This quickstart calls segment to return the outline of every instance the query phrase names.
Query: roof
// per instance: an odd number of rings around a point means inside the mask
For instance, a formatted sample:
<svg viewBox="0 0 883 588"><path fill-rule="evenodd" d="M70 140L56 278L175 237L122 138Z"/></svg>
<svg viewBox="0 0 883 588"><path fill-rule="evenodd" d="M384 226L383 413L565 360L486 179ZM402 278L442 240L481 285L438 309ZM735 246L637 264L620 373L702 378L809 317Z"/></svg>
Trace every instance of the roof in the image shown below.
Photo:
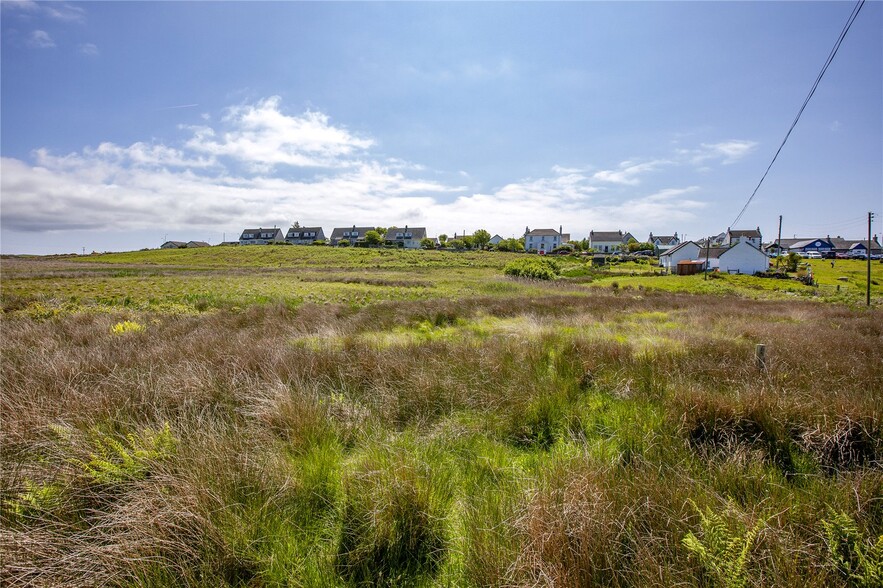
<svg viewBox="0 0 883 588"><path fill-rule="evenodd" d="M623 235L622 231L590 231L590 239L593 241L614 241L621 242L623 239Z"/></svg>
<svg viewBox="0 0 883 588"><path fill-rule="evenodd" d="M752 229L750 230L728 230L727 234L731 237L738 237L757 238L761 238L761 232L757 229Z"/></svg>
<svg viewBox="0 0 883 588"><path fill-rule="evenodd" d="M250 234L255 234L265 232L273 232L274 235L282 232L280 228L258 228L254 229L244 229L242 233L243 235L247 233Z"/></svg>
<svg viewBox="0 0 883 588"><path fill-rule="evenodd" d="M376 230L376 227L364 227L350 226L348 227L338 227L333 229L330 239L335 240L346 238L342 233L356 231L362 238L366 232L372 230Z"/></svg>
<svg viewBox="0 0 883 588"><path fill-rule="evenodd" d="M187 246L192 247L209 247L210 245L209 243L202 241L194 241L192 240L187 243Z"/></svg>
<svg viewBox="0 0 883 588"><path fill-rule="evenodd" d="M816 238L812 239L807 239L800 241L798 241L790 245L789 248L802 248L808 246L817 242L821 242L830 245L834 246L830 241L824 238Z"/></svg>
<svg viewBox="0 0 883 588"><path fill-rule="evenodd" d="M293 234L291 233L298 233L299 235L305 232L315 232L317 235L323 231L322 227L299 227L295 228L293 227L288 230L286 237L287 238Z"/></svg>
<svg viewBox="0 0 883 588"><path fill-rule="evenodd" d="M831 238L829 240L836 249L852 249L856 247L858 243L862 243L866 249L867 247L867 239L853 239ZM871 250L877 250L881 249L880 243L874 238L871 243Z"/></svg>
<svg viewBox="0 0 883 588"><path fill-rule="evenodd" d="M704 247L699 249L698 259L705 259L706 257L710 259L717 259L724 253L730 249L729 247Z"/></svg>
<svg viewBox="0 0 883 588"><path fill-rule="evenodd" d="M723 248L724 250L719 256L724 254L731 250L736 249L740 247L748 247L765 256L766 258L767 254L762 251L762 250L750 243L746 241L741 241L733 246Z"/></svg>
<svg viewBox="0 0 883 588"><path fill-rule="evenodd" d="M685 241L671 248L660 254L660 257L667 256L671 255L680 250L691 244L697 247L701 247L698 244L692 241Z"/></svg>
<svg viewBox="0 0 883 588"><path fill-rule="evenodd" d="M663 243L666 242L670 243L670 242L678 239L673 235L654 235L651 233L649 241L652 242L658 240Z"/></svg>
<svg viewBox="0 0 883 588"><path fill-rule="evenodd" d="M561 234L557 230L551 229L534 229L524 235L526 236L558 236Z"/></svg>
<svg viewBox="0 0 883 588"><path fill-rule="evenodd" d="M188 243L185 242L177 241L167 241L162 245L164 246L170 244L180 247L184 246Z"/></svg>
<svg viewBox="0 0 883 588"><path fill-rule="evenodd" d="M404 240L405 236L397 237L396 233L400 232L404 233L409 232L412 236L407 239L423 239L427 235L425 227L406 227L403 228L399 227L392 229L388 229L384 240L391 241Z"/></svg>

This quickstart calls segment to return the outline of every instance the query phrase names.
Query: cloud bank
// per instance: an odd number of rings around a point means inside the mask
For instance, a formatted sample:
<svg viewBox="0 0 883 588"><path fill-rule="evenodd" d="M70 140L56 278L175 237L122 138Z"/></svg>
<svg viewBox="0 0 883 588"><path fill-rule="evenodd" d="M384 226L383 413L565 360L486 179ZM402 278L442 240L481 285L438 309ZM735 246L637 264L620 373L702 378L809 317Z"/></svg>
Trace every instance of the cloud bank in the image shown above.
<svg viewBox="0 0 883 588"><path fill-rule="evenodd" d="M545 177L516 179L486 192L458 184L471 176L451 173L452 181L439 181L442 174L406 160L375 155L376 141L332 122L328 115L314 110L292 115L283 111L280 97L271 97L255 103L229 107L217 124L180 128L183 135L175 144L136 142L126 147L108 142L60 156L43 147L33 151L31 162L2 157L2 228L34 232L78 230L184 230L283 224L296 220L328 227L361 224L427 226L432 234L483 227L506 236L521 234L524 227L565 225L575 235L587 234L589 230L664 228L692 220L705 205L700 186L645 190L640 187L646 177L680 163L665 159L622 163L606 171L590 166L554 166ZM734 140L697 149L726 163L754 147Z"/></svg>

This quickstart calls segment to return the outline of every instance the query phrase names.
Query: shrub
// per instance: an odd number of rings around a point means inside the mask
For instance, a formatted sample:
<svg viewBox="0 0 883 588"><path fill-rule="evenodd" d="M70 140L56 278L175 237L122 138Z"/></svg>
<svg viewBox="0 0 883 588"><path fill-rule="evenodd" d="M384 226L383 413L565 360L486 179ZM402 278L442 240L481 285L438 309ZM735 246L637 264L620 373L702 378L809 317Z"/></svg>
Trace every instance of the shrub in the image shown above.
<svg viewBox="0 0 883 588"><path fill-rule="evenodd" d="M125 320L116 324L111 328L111 332L115 335L123 335L129 333L137 333L145 331L146 327L134 321Z"/></svg>
<svg viewBox="0 0 883 588"><path fill-rule="evenodd" d="M831 519L821 521L831 563L849 586L870 587L883 585L883 535L879 536L876 541L866 540L853 519L845 513L832 513Z"/></svg>
<svg viewBox="0 0 883 588"><path fill-rule="evenodd" d="M508 263L504 268L504 274L517 277L541 280L554 280L560 273L559 266L552 260L535 258L518 260Z"/></svg>

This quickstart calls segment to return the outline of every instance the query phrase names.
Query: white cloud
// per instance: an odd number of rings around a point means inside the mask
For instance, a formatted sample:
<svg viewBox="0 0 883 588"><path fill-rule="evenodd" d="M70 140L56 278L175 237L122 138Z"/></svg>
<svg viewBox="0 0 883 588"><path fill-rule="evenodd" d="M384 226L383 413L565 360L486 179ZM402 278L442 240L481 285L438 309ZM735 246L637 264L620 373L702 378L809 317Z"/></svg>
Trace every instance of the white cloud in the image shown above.
<svg viewBox="0 0 883 588"><path fill-rule="evenodd" d="M683 154L691 156L692 163L699 164L711 160L718 160L726 165L731 164L745 157L754 151L758 144L757 142L748 140L731 140L712 144L705 143L701 144L701 149L695 150L681 150Z"/></svg>
<svg viewBox="0 0 883 588"><path fill-rule="evenodd" d="M36 2L32 0L3 0L0 4L4 11L14 11L24 18L28 18L33 15L42 15L58 21L80 23L85 22L86 10L80 6L61 2Z"/></svg>
<svg viewBox="0 0 883 588"><path fill-rule="evenodd" d="M279 164L300 167L345 167L353 162L347 158L374 145L372 140L359 138L343 128L330 125L328 116L320 112L308 111L300 116L287 116L280 111L281 97L274 96L252 105L230 107L223 121L233 128L220 134L210 127L194 127L194 135L187 143L188 149L216 156L226 156L247 164L258 170L268 171Z"/></svg>
<svg viewBox="0 0 883 588"><path fill-rule="evenodd" d="M99 55L99 50L97 46L92 43L83 43L78 46L79 53L89 56L95 56Z"/></svg>
<svg viewBox="0 0 883 588"><path fill-rule="evenodd" d="M695 186L638 193L634 188L639 176L669 163L664 160L624 162L612 171L592 173L589 167L553 166L548 177L518 179L488 192L471 193L466 187L419 176L441 177L430 169L395 158L371 158L372 139L357 137L318 111L292 117L281 112L278 97L230 109L217 129L208 125L181 129L190 133L178 147L156 142L136 142L126 147L107 142L59 157L44 148L33 151L33 163L3 157L0 179L3 227L17 231L77 230L212 229L284 223L297 218L328 227L361 224L424 224L434 233L483 227L501 234L520 234L524 227L565 227L577 237L591 230L618 227L630 230L655 229L693 218L704 205ZM278 169L279 165L311 165L324 164L318 169ZM468 182L468 175L452 173L444 176Z"/></svg>
<svg viewBox="0 0 883 588"><path fill-rule="evenodd" d="M673 163L667 160L654 160L639 164L629 161L622 162L616 170L606 170L598 171L592 176L595 180L617 184L630 185L636 185L640 184L640 176L647 173L655 171L664 166Z"/></svg>
<svg viewBox="0 0 883 588"><path fill-rule="evenodd" d="M32 31L27 40L29 46L37 48L52 48L56 46L55 43L47 31L39 30Z"/></svg>
<svg viewBox="0 0 883 588"><path fill-rule="evenodd" d="M68 4L61 2L45 2L40 4L40 6L45 14L51 18L62 21L71 22L76 22L81 23L85 21L86 11L81 6Z"/></svg>

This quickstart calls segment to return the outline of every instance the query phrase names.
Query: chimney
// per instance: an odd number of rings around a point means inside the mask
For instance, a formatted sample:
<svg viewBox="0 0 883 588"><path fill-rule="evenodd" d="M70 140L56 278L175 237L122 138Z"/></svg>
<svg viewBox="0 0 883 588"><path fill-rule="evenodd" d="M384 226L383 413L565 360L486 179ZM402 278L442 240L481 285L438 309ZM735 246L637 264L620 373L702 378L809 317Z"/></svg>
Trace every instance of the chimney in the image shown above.
<svg viewBox="0 0 883 588"><path fill-rule="evenodd" d="M530 230L528 226L526 226L525 230L525 234L530 232Z"/></svg>
<svg viewBox="0 0 883 588"><path fill-rule="evenodd" d="M563 225L559 225L559 235L563 235Z"/></svg>

